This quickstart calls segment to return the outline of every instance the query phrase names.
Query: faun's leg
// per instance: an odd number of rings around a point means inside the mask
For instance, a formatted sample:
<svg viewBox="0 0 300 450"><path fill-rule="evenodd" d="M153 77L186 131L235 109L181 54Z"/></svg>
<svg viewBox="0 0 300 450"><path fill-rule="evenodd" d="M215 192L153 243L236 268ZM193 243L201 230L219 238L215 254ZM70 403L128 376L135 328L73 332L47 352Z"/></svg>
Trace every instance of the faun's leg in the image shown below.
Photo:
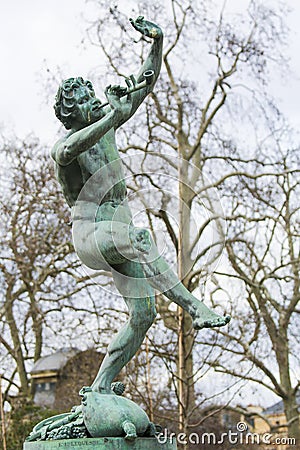
<svg viewBox="0 0 300 450"><path fill-rule="evenodd" d="M117 270L113 270L113 275L116 286L123 296L129 311L129 319L123 327L113 339L108 347L106 356L103 361L98 374L92 386L93 389L102 393L109 393L111 384L114 379L135 354L139 348L144 338L147 331L152 324L156 315L154 293L151 287L144 278L144 274L139 263L129 261L117 266ZM138 279L139 289L139 298L131 298L127 296L128 292L133 291L137 295L137 291L135 279ZM128 280L124 283L122 275Z"/></svg>
<svg viewBox="0 0 300 450"><path fill-rule="evenodd" d="M193 325L195 329L225 326L230 320L230 316L220 316L209 309L206 305L191 294L179 280L177 276L171 269L163 258L159 254L157 249L148 231L143 229L135 229L131 234L131 239L133 246L138 252L139 261L149 284L187 311L193 319Z"/></svg>
<svg viewBox="0 0 300 450"><path fill-rule="evenodd" d="M84 234L85 240L76 249L82 261L90 267L96 269L103 268L101 261L105 261L111 266L127 264L126 260L133 262L140 262L144 276L149 284L187 311L193 317L193 325L195 329L225 326L230 320L230 316L220 316L209 309L206 305L191 294L184 286L159 253L147 230L135 228L124 223L113 221L106 221L91 225L90 232ZM123 289L122 296L129 298L140 298L139 290L145 288L145 282L137 279L142 277L133 273L125 275L120 273L119 285ZM128 279L133 279L133 283L126 285ZM129 270L133 270L131 265Z"/></svg>

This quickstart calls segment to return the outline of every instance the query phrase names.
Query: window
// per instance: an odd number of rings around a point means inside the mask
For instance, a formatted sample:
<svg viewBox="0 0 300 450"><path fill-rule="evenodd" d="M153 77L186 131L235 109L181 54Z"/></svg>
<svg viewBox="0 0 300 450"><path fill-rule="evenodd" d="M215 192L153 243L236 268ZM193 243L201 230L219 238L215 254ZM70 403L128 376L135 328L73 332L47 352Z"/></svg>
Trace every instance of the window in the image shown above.
<svg viewBox="0 0 300 450"><path fill-rule="evenodd" d="M37 383L35 389L36 392L41 392L45 391L49 392L50 391L54 391L55 389L56 383L52 382L40 382L42 383Z"/></svg>

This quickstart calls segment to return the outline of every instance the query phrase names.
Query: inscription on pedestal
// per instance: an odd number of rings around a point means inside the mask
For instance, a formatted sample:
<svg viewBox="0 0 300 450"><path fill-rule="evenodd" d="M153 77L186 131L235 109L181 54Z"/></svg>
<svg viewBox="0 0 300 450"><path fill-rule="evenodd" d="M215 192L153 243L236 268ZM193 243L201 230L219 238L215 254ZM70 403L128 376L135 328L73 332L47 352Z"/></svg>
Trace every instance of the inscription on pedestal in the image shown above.
<svg viewBox="0 0 300 450"><path fill-rule="evenodd" d="M177 448L175 440L164 443L159 443L156 438L138 438L133 441L128 441L123 438L107 438L91 438L79 439L59 440L45 441L25 442L22 450L60 450L65 449L70 450L74 449L75 450L81 449L88 450L160 450L176 450Z"/></svg>

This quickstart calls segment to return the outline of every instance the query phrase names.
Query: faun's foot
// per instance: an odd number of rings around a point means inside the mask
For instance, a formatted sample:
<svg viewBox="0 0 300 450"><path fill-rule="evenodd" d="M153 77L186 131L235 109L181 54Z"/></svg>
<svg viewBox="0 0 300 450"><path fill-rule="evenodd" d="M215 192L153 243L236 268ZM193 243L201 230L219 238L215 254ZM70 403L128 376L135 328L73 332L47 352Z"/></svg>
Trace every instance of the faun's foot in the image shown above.
<svg viewBox="0 0 300 450"><path fill-rule="evenodd" d="M193 320L193 325L194 329L199 330L203 328L207 328L220 327L225 326L231 319L232 318L228 315L224 316L219 316L218 314L213 313L209 314L202 314L201 316L196 315Z"/></svg>
<svg viewBox="0 0 300 450"><path fill-rule="evenodd" d="M115 393L115 394L120 396L124 393L125 389L125 386L123 382L118 381L111 384L111 391Z"/></svg>
<svg viewBox="0 0 300 450"><path fill-rule="evenodd" d="M109 384L109 386L101 386L97 384L93 384L91 390L96 392L100 394L111 394L112 392L112 390Z"/></svg>
<svg viewBox="0 0 300 450"><path fill-rule="evenodd" d="M151 242L150 235L148 231L144 229L133 229L130 233L130 238L134 248L142 253L147 253L150 251L151 247Z"/></svg>
<svg viewBox="0 0 300 450"><path fill-rule="evenodd" d="M125 391L125 387L124 383L123 383L119 381L111 383L106 383L102 385L101 385L94 383L90 389L101 394L110 394L108 395L115 394L121 396L124 392Z"/></svg>

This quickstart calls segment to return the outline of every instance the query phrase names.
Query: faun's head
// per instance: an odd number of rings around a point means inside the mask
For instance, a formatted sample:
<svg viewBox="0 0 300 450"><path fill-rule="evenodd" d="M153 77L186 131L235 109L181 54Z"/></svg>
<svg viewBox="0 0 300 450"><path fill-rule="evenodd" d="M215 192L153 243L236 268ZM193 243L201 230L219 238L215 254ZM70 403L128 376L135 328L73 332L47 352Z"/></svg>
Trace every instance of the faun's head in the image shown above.
<svg viewBox="0 0 300 450"><path fill-rule="evenodd" d="M103 114L100 107L101 103L95 96L95 93L91 82L83 80L82 76L77 78L70 78L63 81L58 90L56 95L54 108L57 118L62 122L66 129L70 129L78 125L83 127L98 120Z"/></svg>

